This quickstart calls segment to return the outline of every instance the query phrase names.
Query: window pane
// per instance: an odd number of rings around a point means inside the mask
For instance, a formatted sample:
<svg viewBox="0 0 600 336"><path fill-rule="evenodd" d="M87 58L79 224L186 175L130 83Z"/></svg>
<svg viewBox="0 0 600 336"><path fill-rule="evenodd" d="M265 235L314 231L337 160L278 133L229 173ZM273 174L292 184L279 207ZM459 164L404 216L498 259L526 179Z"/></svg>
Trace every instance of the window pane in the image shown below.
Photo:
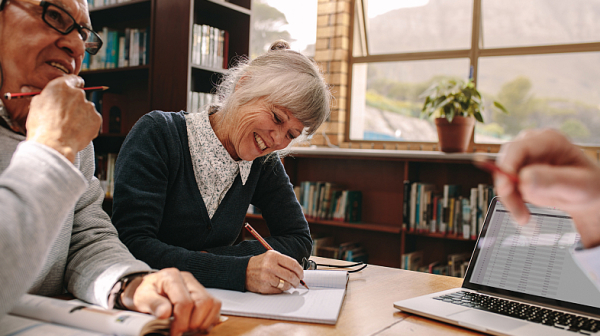
<svg viewBox="0 0 600 336"><path fill-rule="evenodd" d="M600 66L600 52L582 53L479 58L478 88L489 106L494 98L502 103L509 111L508 115L487 108L483 116L487 124L476 126L475 142L493 142L499 139L506 141L512 138L521 130L530 128L551 127L562 131L570 136L572 140L581 144L600 145L600 90Z"/></svg>
<svg viewBox="0 0 600 336"><path fill-rule="evenodd" d="M266 52L269 46L275 41L281 38L291 43L291 49L302 53L310 57L314 56L315 52L317 17L317 0L304 0L300 1L280 0L252 0L251 32L250 51L250 57L254 58Z"/></svg>
<svg viewBox="0 0 600 336"><path fill-rule="evenodd" d="M350 140L424 141L437 142L437 133L436 128L432 121L420 119L420 112L424 102L424 98L418 98L433 82L445 77L467 79L469 64L469 59L454 59L450 60L433 60L400 62L368 63L354 64L353 69L353 75L351 100Z"/></svg>
<svg viewBox="0 0 600 336"><path fill-rule="evenodd" d="M501 0L483 0L482 6L483 44L485 48L525 46L571 43L600 42L600 0Z"/></svg>
<svg viewBox="0 0 600 336"><path fill-rule="evenodd" d="M368 0L367 14L367 37L370 54L379 54L464 49L470 49L472 21L472 0L382 0Z"/></svg>

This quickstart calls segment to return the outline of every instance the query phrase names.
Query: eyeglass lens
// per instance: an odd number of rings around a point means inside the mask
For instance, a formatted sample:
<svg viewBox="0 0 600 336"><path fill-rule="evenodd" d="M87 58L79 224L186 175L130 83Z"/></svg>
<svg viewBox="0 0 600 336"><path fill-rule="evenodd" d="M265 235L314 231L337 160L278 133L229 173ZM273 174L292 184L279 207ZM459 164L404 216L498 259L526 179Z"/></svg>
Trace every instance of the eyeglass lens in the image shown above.
<svg viewBox="0 0 600 336"><path fill-rule="evenodd" d="M87 28L79 26L69 14L61 8L49 3L48 2L44 12L44 21L52 27L62 33L67 34L71 32L76 27L85 45L86 51L91 54L96 54L102 45L102 42L94 32Z"/></svg>

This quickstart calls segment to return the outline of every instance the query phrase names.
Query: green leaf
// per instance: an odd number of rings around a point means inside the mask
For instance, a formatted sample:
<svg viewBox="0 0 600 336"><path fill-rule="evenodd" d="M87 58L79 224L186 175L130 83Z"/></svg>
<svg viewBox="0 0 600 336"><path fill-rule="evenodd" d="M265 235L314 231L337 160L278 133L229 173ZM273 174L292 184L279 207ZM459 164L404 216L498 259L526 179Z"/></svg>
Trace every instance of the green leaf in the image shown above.
<svg viewBox="0 0 600 336"><path fill-rule="evenodd" d="M481 113L479 111L475 111L473 114L476 120L482 123L484 123Z"/></svg>
<svg viewBox="0 0 600 336"><path fill-rule="evenodd" d="M493 102L493 103L495 107L499 109L506 114L508 114L508 112L504 106L500 103L496 101Z"/></svg>

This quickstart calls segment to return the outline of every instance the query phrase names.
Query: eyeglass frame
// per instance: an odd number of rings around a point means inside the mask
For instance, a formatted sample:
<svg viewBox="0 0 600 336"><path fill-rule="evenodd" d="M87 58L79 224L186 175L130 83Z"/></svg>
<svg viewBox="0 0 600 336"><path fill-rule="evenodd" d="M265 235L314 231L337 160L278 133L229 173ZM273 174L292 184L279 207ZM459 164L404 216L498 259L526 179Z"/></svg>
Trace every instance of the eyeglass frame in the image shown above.
<svg viewBox="0 0 600 336"><path fill-rule="evenodd" d="M91 47L90 48L86 47L85 50L91 55L96 55L103 45L103 42L98 33L87 27L85 27L77 23L70 13L65 9L53 3L44 0L40 0L38 5L43 8L42 16L42 20L50 27L63 35L68 35L76 28L85 45L86 41L83 38L82 30L88 30L91 34L95 35L98 41L99 45L95 51L93 52L90 51ZM65 30L67 31L62 31L52 25L46 20L46 16L47 8L51 6L56 7L66 13L73 22L74 23ZM6 2L11 0L0 0L0 12L5 8ZM32 3L39 0L25 0L24 1Z"/></svg>

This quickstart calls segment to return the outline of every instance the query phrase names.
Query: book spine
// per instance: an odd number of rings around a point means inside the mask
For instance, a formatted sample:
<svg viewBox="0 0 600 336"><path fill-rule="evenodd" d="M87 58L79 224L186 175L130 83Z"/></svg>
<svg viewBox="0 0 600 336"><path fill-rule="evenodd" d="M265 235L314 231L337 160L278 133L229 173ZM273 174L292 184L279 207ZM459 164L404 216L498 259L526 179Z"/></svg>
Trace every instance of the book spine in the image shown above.
<svg viewBox="0 0 600 336"><path fill-rule="evenodd" d="M405 180L403 184L403 206L402 210L403 218L402 223L404 229L408 228L410 215L409 213L410 193L411 184L409 180Z"/></svg>

